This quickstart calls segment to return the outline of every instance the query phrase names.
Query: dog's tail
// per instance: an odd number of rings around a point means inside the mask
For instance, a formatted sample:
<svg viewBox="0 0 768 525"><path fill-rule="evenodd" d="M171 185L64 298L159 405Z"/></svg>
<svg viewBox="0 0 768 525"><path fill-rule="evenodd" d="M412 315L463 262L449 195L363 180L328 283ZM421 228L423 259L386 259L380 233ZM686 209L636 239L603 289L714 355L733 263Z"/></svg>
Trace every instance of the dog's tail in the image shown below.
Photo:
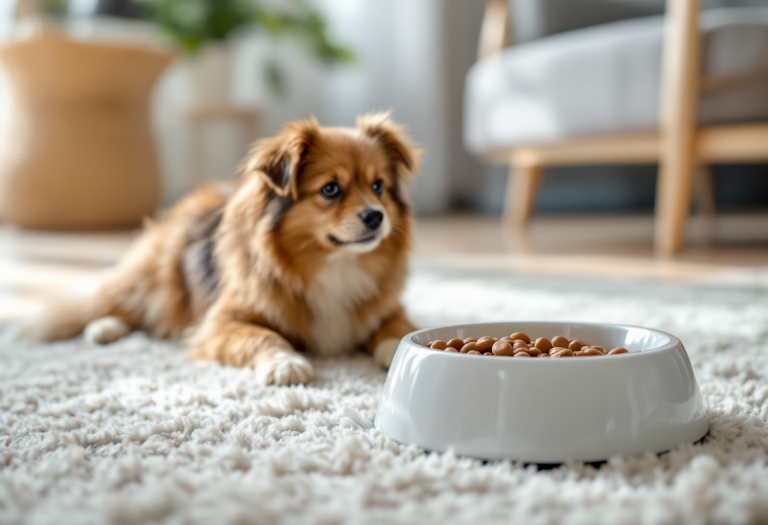
<svg viewBox="0 0 768 525"><path fill-rule="evenodd" d="M39 341L52 341L72 338L85 331L87 338L95 342L104 343L113 341L129 333L132 329L127 318L116 313L117 307L107 294L94 293L82 296L60 299L44 304L35 312L12 323L11 332L14 336ZM107 331L112 336L107 337Z"/></svg>
<svg viewBox="0 0 768 525"><path fill-rule="evenodd" d="M215 219L228 197L215 187L205 187L188 197L156 221L148 221L145 230L136 240L117 266L102 280L100 286L93 293L80 297L52 302L42 308L39 312L16 323L11 333L24 338L46 341L72 338L84 332L87 339L100 343L111 342L134 330L142 330L157 338L180 337L198 314L198 306L188 292L188 277L185 272L185 254L191 242L215 234Z"/></svg>

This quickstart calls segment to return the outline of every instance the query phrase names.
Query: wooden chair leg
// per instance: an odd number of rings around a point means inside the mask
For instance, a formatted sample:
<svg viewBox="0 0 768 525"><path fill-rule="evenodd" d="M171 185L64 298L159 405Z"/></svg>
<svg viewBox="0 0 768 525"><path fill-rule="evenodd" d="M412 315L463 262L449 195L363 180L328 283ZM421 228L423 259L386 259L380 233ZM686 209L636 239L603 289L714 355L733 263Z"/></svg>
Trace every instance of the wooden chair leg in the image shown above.
<svg viewBox="0 0 768 525"><path fill-rule="evenodd" d="M506 193L504 216L504 221L516 228L524 227L532 214L535 204L537 191L543 174L543 168L540 164L520 163L513 163L510 167Z"/></svg>
<svg viewBox="0 0 768 525"><path fill-rule="evenodd" d="M680 251L684 243L687 223L691 205L691 191L693 176L695 170L693 156L684 152L682 148L675 154L676 158L674 162L663 163L660 167L657 185L655 232L656 251L661 255L671 255Z"/></svg>
<svg viewBox="0 0 768 525"><path fill-rule="evenodd" d="M709 166L702 165L694 172L693 191L693 199L697 216L696 229L697 233L696 237L699 242L704 245L711 245L716 238L717 230L717 215L716 195L712 170Z"/></svg>
<svg viewBox="0 0 768 525"><path fill-rule="evenodd" d="M699 26L700 0L670 0L667 4L662 80L661 131L660 165L657 188L655 241L657 254L671 255L679 251L683 245L691 198L691 186L696 163L695 152L697 133L696 127L698 103L698 83L701 36Z"/></svg>
<svg viewBox="0 0 768 525"><path fill-rule="evenodd" d="M712 170L709 166L701 165L695 173L694 194L693 198L696 205L696 210L699 215L703 215L709 219L714 219L717 212L716 195Z"/></svg>

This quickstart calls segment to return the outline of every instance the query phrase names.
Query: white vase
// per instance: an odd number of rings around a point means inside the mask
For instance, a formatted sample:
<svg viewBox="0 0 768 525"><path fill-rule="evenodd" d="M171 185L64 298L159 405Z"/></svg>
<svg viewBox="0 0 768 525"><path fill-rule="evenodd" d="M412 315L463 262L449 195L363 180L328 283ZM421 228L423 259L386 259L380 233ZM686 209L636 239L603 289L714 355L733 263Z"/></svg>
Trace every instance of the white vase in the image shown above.
<svg viewBox="0 0 768 525"><path fill-rule="evenodd" d="M184 57L182 67L189 88L190 102L193 107L225 107L232 104L232 74L233 50L229 45L222 43L208 43L195 54Z"/></svg>

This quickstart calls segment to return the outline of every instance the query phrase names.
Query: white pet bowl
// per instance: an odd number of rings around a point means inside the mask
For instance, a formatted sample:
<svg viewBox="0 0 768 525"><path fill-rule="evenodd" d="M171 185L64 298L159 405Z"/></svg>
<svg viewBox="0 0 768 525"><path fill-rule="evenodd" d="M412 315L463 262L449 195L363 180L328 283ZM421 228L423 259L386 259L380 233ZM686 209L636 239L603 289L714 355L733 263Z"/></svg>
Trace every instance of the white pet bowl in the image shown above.
<svg viewBox="0 0 768 525"><path fill-rule="evenodd" d="M666 333L641 327L602 324L522 322L461 325L412 332L401 340L387 377L375 418L375 428L397 441L435 451L454 450L457 454L485 459L509 459L532 463L560 463L570 460L597 462L615 455L636 455L665 452L682 443L696 442L709 431L703 402L688 356L680 340ZM432 350L424 346L431 340L506 335L520 330L532 337L562 335L609 348L622 346L635 353L621 355L551 359L478 356Z"/></svg>

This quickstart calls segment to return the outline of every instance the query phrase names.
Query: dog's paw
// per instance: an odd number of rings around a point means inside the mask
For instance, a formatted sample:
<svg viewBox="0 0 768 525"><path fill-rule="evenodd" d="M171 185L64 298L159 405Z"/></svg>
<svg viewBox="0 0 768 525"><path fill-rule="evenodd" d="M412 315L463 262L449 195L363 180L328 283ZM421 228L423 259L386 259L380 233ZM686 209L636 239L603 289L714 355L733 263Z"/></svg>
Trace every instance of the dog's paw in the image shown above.
<svg viewBox="0 0 768 525"><path fill-rule="evenodd" d="M111 316L107 316L94 320L87 324L84 330L84 335L85 339L93 343L102 344L107 344L115 341L127 335L131 330L127 324L119 318Z"/></svg>
<svg viewBox="0 0 768 525"><path fill-rule="evenodd" d="M305 357L293 350L288 350L280 349L271 353L268 359L261 359L255 366L256 376L259 382L268 385L280 385L303 384L307 383L313 378L314 374L313 367Z"/></svg>
<svg viewBox="0 0 768 525"><path fill-rule="evenodd" d="M395 338L387 338L378 344L374 351L373 356L374 360L383 367L388 369L390 366L399 344L399 340Z"/></svg>

